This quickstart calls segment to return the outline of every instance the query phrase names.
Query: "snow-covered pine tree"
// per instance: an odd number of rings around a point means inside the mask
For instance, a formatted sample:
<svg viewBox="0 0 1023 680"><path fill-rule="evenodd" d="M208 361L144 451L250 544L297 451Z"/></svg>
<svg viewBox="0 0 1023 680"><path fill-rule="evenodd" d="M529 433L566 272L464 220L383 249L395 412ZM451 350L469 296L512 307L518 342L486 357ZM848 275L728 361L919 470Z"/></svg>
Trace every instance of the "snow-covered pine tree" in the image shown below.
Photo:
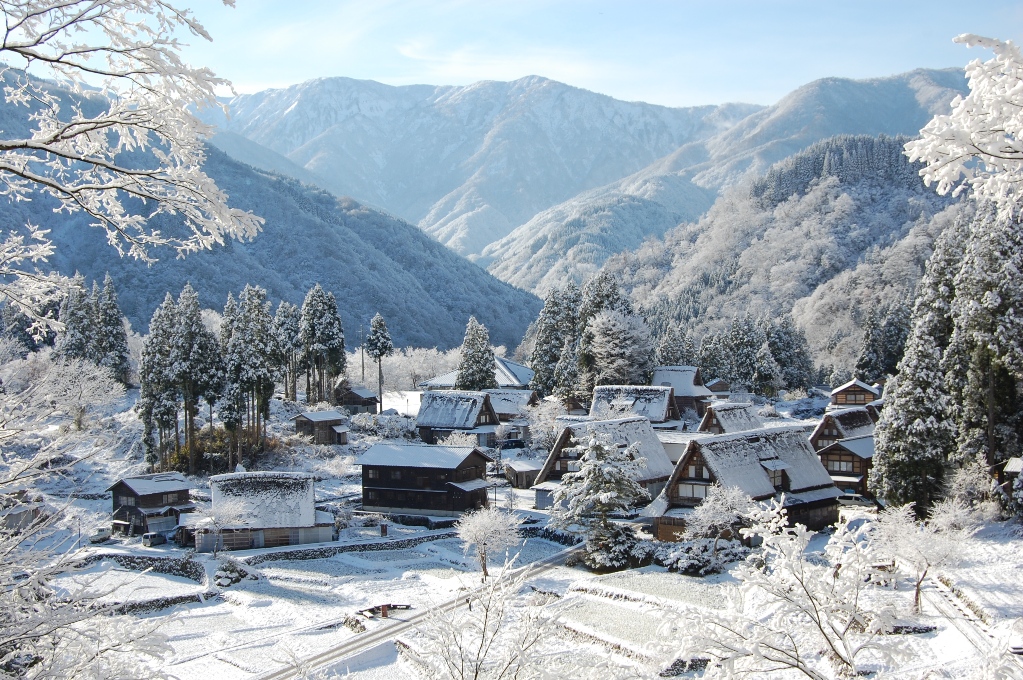
<svg viewBox="0 0 1023 680"><path fill-rule="evenodd" d="M589 322L602 311L618 312L625 316L633 313L631 302L621 291L617 280L612 274L602 271L588 281L582 289L578 319L579 339L577 353L578 390L584 398L592 393L596 380L597 371L591 347L593 335Z"/></svg>
<svg viewBox="0 0 1023 680"><path fill-rule="evenodd" d="M747 385L754 389L758 364L758 354L767 340L765 332L753 317L748 312L732 319L726 338L728 355L730 359L731 374L727 377L732 380Z"/></svg>
<svg viewBox="0 0 1023 680"><path fill-rule="evenodd" d="M566 339L554 373L554 394L563 400L567 400L575 396L578 383L578 374L577 370L578 364L578 344Z"/></svg>
<svg viewBox="0 0 1023 680"><path fill-rule="evenodd" d="M343 328L334 295L323 290L317 283L307 294L303 303L301 317L302 338L306 356L312 377L311 394L307 392L307 402L334 401L334 379L344 373L346 366L345 341Z"/></svg>
<svg viewBox="0 0 1023 680"><path fill-rule="evenodd" d="M634 315L627 315L615 310L604 310L592 318L588 325L588 331L591 335L590 349L593 359L594 385L619 384L645 384L647 375L652 369L653 349L649 331L641 318Z"/></svg>
<svg viewBox="0 0 1023 680"><path fill-rule="evenodd" d="M371 330L365 341L365 348L368 355L376 361L378 368L378 395L381 412L383 409L383 380L382 359L394 353L394 347L384 319L378 312L371 321Z"/></svg>
<svg viewBox="0 0 1023 680"><path fill-rule="evenodd" d="M765 341L757 353L754 373L751 385L753 390L759 394L770 397L776 396L783 384L782 371L778 363L773 356L768 342Z"/></svg>
<svg viewBox="0 0 1023 680"><path fill-rule="evenodd" d="M687 365L685 355L684 339L676 324L669 324L661 336L656 353L656 365L661 366L676 366Z"/></svg>
<svg viewBox="0 0 1023 680"><path fill-rule="evenodd" d="M881 328L883 373L879 380L886 376L896 374L898 364L904 354L906 341L908 337L911 321L911 312L909 307L901 301L894 301L886 310L884 320Z"/></svg>
<svg viewBox="0 0 1023 680"><path fill-rule="evenodd" d="M265 440L265 420L269 413L269 405L275 382L281 374L280 353L275 333L270 303L266 299L266 291L258 286L246 285L238 299L238 307L226 355L228 381L237 385L241 390L245 405L246 438L253 446L261 446Z"/></svg>
<svg viewBox="0 0 1023 680"><path fill-rule="evenodd" d="M952 305L955 292L954 280L961 263L967 227L963 219L958 221L938 238L918 289L911 320L911 330L896 375L886 386L885 401L875 432L875 452L868 482L876 494L890 504L900 505L912 502L923 512L941 493L945 467L954 450L955 430L950 396L946 388L942 359L953 332Z"/></svg>
<svg viewBox="0 0 1023 680"><path fill-rule="evenodd" d="M730 380L732 375L731 358L727 346L727 340L721 334L713 333L708 333L702 338L698 355L698 364L702 369L705 380L715 378Z"/></svg>
<svg viewBox="0 0 1023 680"><path fill-rule="evenodd" d="M473 390L493 389L498 387L495 370L495 362L493 350L490 344L488 329L472 315L467 324L466 330L460 353L460 357L455 384L456 389Z"/></svg>
<svg viewBox="0 0 1023 680"><path fill-rule="evenodd" d="M626 511L642 501L649 499L649 495L636 480L639 475L638 444L631 444L622 450L605 435L597 435L584 442L574 442L580 450L578 472L566 473L554 497L554 510L551 517L552 524L559 527L580 526L585 528L587 542L585 562L595 568L621 568L626 564L630 534L624 532L609 520L611 514Z"/></svg>
<svg viewBox="0 0 1023 680"><path fill-rule="evenodd" d="M195 451L196 439L195 417L198 413L198 402L204 395L213 400L223 380L223 361L218 340L202 321L198 294L187 282L177 301L177 326L171 342L171 373L183 403L185 433L189 475L197 472Z"/></svg>
<svg viewBox="0 0 1023 680"><path fill-rule="evenodd" d="M765 320L764 327L771 354L780 367L782 385L789 389L809 388L814 384L815 370L807 339L803 331L795 326L788 315L775 322Z"/></svg>
<svg viewBox="0 0 1023 680"><path fill-rule="evenodd" d="M274 328L279 348L283 354L285 399L297 402L297 377L300 365L303 348L301 333L301 314L297 306L282 300L279 304L274 319Z"/></svg>
<svg viewBox="0 0 1023 680"><path fill-rule="evenodd" d="M872 383L884 377L885 360L884 355L883 320L883 313L878 307L872 307L868 312L863 322L863 333L858 357L855 366L855 372L858 378L867 382Z"/></svg>
<svg viewBox="0 0 1023 680"><path fill-rule="evenodd" d="M699 353L691 331L687 328L682 335L682 340L680 356L679 358L683 363L677 365L692 366L697 366L699 359Z"/></svg>
<svg viewBox="0 0 1023 680"><path fill-rule="evenodd" d="M59 320L65 327L58 335L55 346L55 354L61 358L68 359L89 358L93 319L92 307L86 287L84 277L76 273L69 286L60 308Z"/></svg>
<svg viewBox="0 0 1023 680"><path fill-rule="evenodd" d="M530 368L535 372L529 387L542 396L552 395L554 388L554 375L564 342L563 331L563 311L561 307L562 297L556 289L552 289L545 295L544 304L537 318L536 336L530 360Z"/></svg>
<svg viewBox="0 0 1023 680"><path fill-rule="evenodd" d="M107 273L104 280L102 291L98 291L94 304L94 324L90 353L94 361L100 366L110 369L117 380L125 384L129 381L131 369L129 352L124 318L118 304L118 298L112 277Z"/></svg>
<svg viewBox="0 0 1023 680"><path fill-rule="evenodd" d="M143 443L156 443L157 451L145 450L146 461L155 467L157 463L161 469L168 469L169 463L167 454L172 430L174 434L174 444L175 450L179 443L177 435L178 421L178 387L173 375L172 350L173 338L177 328L177 308L173 298L168 292L163 302L155 311L149 325L149 333L145 339L139 366L140 394L135 409L143 423L145 431L157 431L158 440L153 442L152 437L144 438Z"/></svg>

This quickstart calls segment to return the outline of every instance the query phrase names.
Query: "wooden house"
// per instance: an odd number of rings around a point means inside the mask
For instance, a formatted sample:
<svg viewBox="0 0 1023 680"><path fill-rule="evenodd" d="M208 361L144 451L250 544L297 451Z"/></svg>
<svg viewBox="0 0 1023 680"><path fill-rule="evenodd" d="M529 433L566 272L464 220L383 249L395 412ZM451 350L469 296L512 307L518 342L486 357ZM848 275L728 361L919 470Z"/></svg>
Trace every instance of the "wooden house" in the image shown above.
<svg viewBox="0 0 1023 680"><path fill-rule="evenodd" d="M684 453L690 441L701 436L706 436L706 433L701 433L695 430L682 429L678 430L671 430L657 429L655 432L670 461L674 466Z"/></svg>
<svg viewBox="0 0 1023 680"><path fill-rule="evenodd" d="M874 434L866 434L850 438L841 439L819 450L818 454L822 463L836 486L845 493L861 495L870 498L874 497L868 486L868 474L871 468L874 451Z"/></svg>
<svg viewBox="0 0 1023 680"><path fill-rule="evenodd" d="M826 412L819 423L810 435L810 441L814 449L818 451L840 440L874 434L875 421L867 407L863 406L854 408L846 408Z"/></svg>
<svg viewBox="0 0 1023 680"><path fill-rule="evenodd" d="M478 445L484 447L493 447L496 443L496 429L499 419L490 401L490 395L485 392L447 390L431 390L423 393L417 417L416 425L420 438L428 444L435 444L455 431L462 431L476 436Z"/></svg>
<svg viewBox="0 0 1023 680"><path fill-rule="evenodd" d="M523 390L528 389L535 372L523 365L505 358L495 356L495 376L499 389ZM457 371L452 371L422 382L418 386L425 390L455 390Z"/></svg>
<svg viewBox="0 0 1023 680"><path fill-rule="evenodd" d="M644 417L654 424L670 424L674 427L681 420L673 389L669 386L601 385L595 387L589 411L590 415L596 417L600 414L607 418L622 417L630 414Z"/></svg>
<svg viewBox="0 0 1023 680"><path fill-rule="evenodd" d="M520 441L524 443L529 441L529 434L528 409L539 405L540 401L539 397L535 391L527 389L523 390L489 389L484 391L488 396L500 423L506 423L506 441Z"/></svg>
<svg viewBox="0 0 1023 680"><path fill-rule="evenodd" d="M309 436L313 439L313 443L322 445L347 444L347 437L346 416L335 410L305 412L293 417L297 434Z"/></svg>
<svg viewBox="0 0 1023 680"><path fill-rule="evenodd" d="M533 486L538 475L543 466L544 461L540 460L512 459L504 463L505 476L509 483L515 488L529 488Z"/></svg>
<svg viewBox="0 0 1023 680"><path fill-rule="evenodd" d="M112 496L112 531L128 535L170 531L177 527L181 515L193 512L196 508L190 500L188 480L182 474L174 472L142 475L122 478L106 489Z"/></svg>
<svg viewBox="0 0 1023 680"><path fill-rule="evenodd" d="M726 402L712 402L707 407L702 420L698 428L699 432L714 434L729 434L762 428L763 424L756 412L756 407L750 403Z"/></svg>
<svg viewBox="0 0 1023 680"><path fill-rule="evenodd" d="M599 421L579 418L558 418L565 426L536 478L534 487L553 481L560 480L565 473L579 470L579 458L585 450L586 440L595 435L604 435L620 448L625 448L634 443L638 444L638 456L644 460L639 477L636 481L653 497L660 493L672 470L672 466L652 426L646 418L633 416L626 418ZM537 509L546 509L544 498L549 498L549 493L542 494L537 491Z"/></svg>
<svg viewBox="0 0 1023 680"><path fill-rule="evenodd" d="M878 399L881 395L879 389L856 379L854 379L832 390L830 403L828 409L837 409L849 407L861 407Z"/></svg>
<svg viewBox="0 0 1023 680"><path fill-rule="evenodd" d="M663 492L644 513L654 518L654 534L660 540L676 540L676 535L684 526L684 513L672 512L672 509L694 507L706 498L711 484L737 487L757 502L779 497L783 494L789 520L803 524L813 529L820 529L838 520L838 490L806 438L806 429L802 427L779 427L740 432L736 434L703 437L692 440L676 465Z"/></svg>
<svg viewBox="0 0 1023 680"><path fill-rule="evenodd" d="M683 414L686 410L695 411L699 418L703 416L707 405L715 394L704 385L700 369L692 366L657 366L654 371L652 382L653 386L672 387L677 410Z"/></svg>
<svg viewBox="0 0 1023 680"><path fill-rule="evenodd" d="M729 399L731 388L730 383L722 378L713 378L704 385L713 393L714 398L725 400Z"/></svg>
<svg viewBox="0 0 1023 680"><path fill-rule="evenodd" d="M351 414L365 413L376 414L380 412L380 406L378 397L375 392L364 386L350 384L343 376L338 382L335 388L335 399L337 405L344 408Z"/></svg>
<svg viewBox="0 0 1023 680"><path fill-rule="evenodd" d="M33 495L26 489L19 490L0 494L0 530L12 532L21 532L44 520L50 513L41 495Z"/></svg>
<svg viewBox="0 0 1023 680"><path fill-rule="evenodd" d="M179 528L179 543L194 543L197 552L210 552L214 550L236 550L329 542L334 538L334 518L332 514L315 509L313 476L307 473L287 472L240 472L210 477L211 507L209 512L189 517Z"/></svg>
<svg viewBox="0 0 1023 680"><path fill-rule="evenodd" d="M477 447L452 447L440 445L411 445L380 443L372 446L359 460L362 466L363 510L367 511L426 515L453 516L488 505L487 489L495 484L486 479L486 465L494 461Z"/></svg>

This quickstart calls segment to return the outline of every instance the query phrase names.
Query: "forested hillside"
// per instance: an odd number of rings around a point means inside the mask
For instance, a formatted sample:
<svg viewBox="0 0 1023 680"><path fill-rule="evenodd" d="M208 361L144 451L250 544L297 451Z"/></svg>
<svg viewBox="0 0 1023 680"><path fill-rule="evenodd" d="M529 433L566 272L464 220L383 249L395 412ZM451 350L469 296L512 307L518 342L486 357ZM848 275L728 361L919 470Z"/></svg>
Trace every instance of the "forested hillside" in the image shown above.
<svg viewBox="0 0 1023 680"><path fill-rule="evenodd" d="M48 264L67 276L79 271L88 279L100 279L109 270L120 292L122 309L137 330L144 332L154 310L168 291L177 293L189 280L198 292L202 306L221 310L229 291L239 292L246 282L266 288L270 299L301 303L307 291L317 282L336 295L349 338L378 311L386 318L396 344L448 348L460 344L467 319L473 314L489 328L495 344L515 345L541 305L538 299L498 280L403 221L292 180L260 172L211 147L205 169L229 195L231 204L266 218L262 233L249 243L233 242L177 260L173 252L154 250L160 261L149 267L138 261L120 257L82 217L52 213L52 203L44 198L4 207L5 222L16 225L29 221L49 229L57 250ZM154 223L167 233L179 227L168 216L159 216Z"/></svg>
<svg viewBox="0 0 1023 680"><path fill-rule="evenodd" d="M761 178L726 190L702 220L675 228L662 239L650 240L635 252L612 257L605 269L618 276L657 328L675 321L691 328L697 336L718 329L745 312L774 317L789 314L806 333L817 362L851 368L858 354L862 323L870 309L910 299L936 236L955 218L956 205L925 187L901 151L906 138L840 136L814 144L807 150L775 165Z"/></svg>

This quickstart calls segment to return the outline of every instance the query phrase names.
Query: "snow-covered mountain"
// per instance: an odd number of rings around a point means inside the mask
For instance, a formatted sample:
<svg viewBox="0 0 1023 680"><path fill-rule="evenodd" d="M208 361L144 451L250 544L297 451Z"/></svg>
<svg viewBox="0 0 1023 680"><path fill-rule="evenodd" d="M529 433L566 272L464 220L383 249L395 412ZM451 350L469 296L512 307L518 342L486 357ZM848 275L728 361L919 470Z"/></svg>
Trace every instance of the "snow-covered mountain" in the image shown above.
<svg viewBox="0 0 1023 680"><path fill-rule="evenodd" d="M538 298L502 282L406 222L298 182L255 170L212 148L205 169L229 195L231 205L261 215L266 221L262 233L250 242L229 242L224 246L176 259L173 252L156 252L160 260L150 268L137 261L120 258L82 215L54 215L52 202L44 197L4 206L4 220L14 226L29 221L49 229L57 248L48 265L69 276L78 270L89 279L100 279L109 270L118 288L122 309L135 328L144 332L154 310L168 291L177 294L188 280L198 290L202 306L222 310L228 291L238 292L247 282L267 289L270 300L283 299L300 304L309 288L318 282L335 294L350 342L377 311L384 316L396 344L446 348L460 344L470 314L488 326L493 343L515 346L541 306ZM167 233L181 227L166 216L159 216L152 225Z"/></svg>
<svg viewBox="0 0 1023 680"><path fill-rule="evenodd" d="M719 189L765 172L771 165L823 139L842 134L891 135L914 135L935 113L944 112L955 95L966 92L965 77L960 69L920 70L891 77L869 80L821 79L796 90L775 105L756 112L711 138L691 141L633 175L582 194L542 212L504 238L488 246L479 262L501 279L541 294L567 280L580 282L597 270L611 254L637 248L644 238L660 236L680 222L694 220L707 209Z"/></svg>
<svg viewBox="0 0 1023 680"><path fill-rule="evenodd" d="M625 102L535 76L511 82L480 82L465 87L423 86L396 87L345 78L318 79L286 88L239 96L230 101L230 119L208 113L209 121L270 150L322 178L317 184L340 196L351 196L408 220L460 253L471 255L533 218L537 213L581 193L626 177L687 143L708 139L760 110L759 106L737 104L680 108ZM265 169L284 170L280 165L265 165L248 149L239 158Z"/></svg>

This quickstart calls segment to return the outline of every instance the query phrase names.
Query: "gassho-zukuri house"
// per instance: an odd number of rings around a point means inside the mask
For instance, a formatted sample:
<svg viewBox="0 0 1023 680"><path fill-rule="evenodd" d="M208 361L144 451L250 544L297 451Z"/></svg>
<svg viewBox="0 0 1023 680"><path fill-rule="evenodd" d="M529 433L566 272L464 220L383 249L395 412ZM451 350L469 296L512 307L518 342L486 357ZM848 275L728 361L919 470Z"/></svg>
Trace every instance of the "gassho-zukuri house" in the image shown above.
<svg viewBox="0 0 1023 680"><path fill-rule="evenodd" d="M521 390L528 389L534 375L534 371L523 365L502 357L495 357L495 376L499 389L506 390ZM419 387L425 390L455 390L457 374L456 370L419 383Z"/></svg>
<svg viewBox="0 0 1023 680"><path fill-rule="evenodd" d="M136 535L152 532L172 532L179 523L181 517L196 510L189 496L189 481L181 474L176 471L123 477L105 490L112 493L112 532Z"/></svg>
<svg viewBox="0 0 1023 680"><path fill-rule="evenodd" d="M809 443L805 426L760 429L733 434L703 437L692 440L676 465L664 490L644 511L644 515L653 518L653 533L659 540L674 541L685 525L685 516L706 498L710 486L716 483L726 487L737 487L757 502L784 496L784 505L791 523L800 523L811 529L819 530L838 521L838 499L841 493Z"/></svg>
<svg viewBox="0 0 1023 680"><path fill-rule="evenodd" d="M178 541L182 546L194 542L197 552L210 552L214 549L235 550L328 542L334 539L334 518L332 514L315 509L313 476L309 473L260 471L225 474L211 477L211 510L207 513L190 515L178 528Z"/></svg>
<svg viewBox="0 0 1023 680"><path fill-rule="evenodd" d="M669 426L675 428L681 423L681 419L672 386L602 385L594 388L589 415L601 413L610 414L606 417L620 417L630 414L646 417L652 424Z"/></svg>
<svg viewBox="0 0 1023 680"><path fill-rule="evenodd" d="M609 420L590 420L585 417L569 417L558 418L558 423L564 426L537 477L534 487L536 509L548 509L552 507L554 494L564 473L579 471L579 460L586 447L588 439L596 435L605 435L621 449L634 443L638 443L638 455L645 460L636 481L653 497L660 493L672 472L673 467L651 424L646 418L638 416Z"/></svg>
<svg viewBox="0 0 1023 680"><path fill-rule="evenodd" d="M490 401L490 395L485 392L446 390L442 391L426 391L422 395L416 423L420 439L429 444L436 444L456 430L475 436L478 446L491 447L496 443L496 430L499 423L499 418Z"/></svg>
<svg viewBox="0 0 1023 680"><path fill-rule="evenodd" d="M379 443L370 447L359 459L362 469L363 509L368 511L431 516L457 516L466 511L486 507L488 503L487 491L494 483L486 479L486 466L494 460L477 448L436 445Z"/></svg>

